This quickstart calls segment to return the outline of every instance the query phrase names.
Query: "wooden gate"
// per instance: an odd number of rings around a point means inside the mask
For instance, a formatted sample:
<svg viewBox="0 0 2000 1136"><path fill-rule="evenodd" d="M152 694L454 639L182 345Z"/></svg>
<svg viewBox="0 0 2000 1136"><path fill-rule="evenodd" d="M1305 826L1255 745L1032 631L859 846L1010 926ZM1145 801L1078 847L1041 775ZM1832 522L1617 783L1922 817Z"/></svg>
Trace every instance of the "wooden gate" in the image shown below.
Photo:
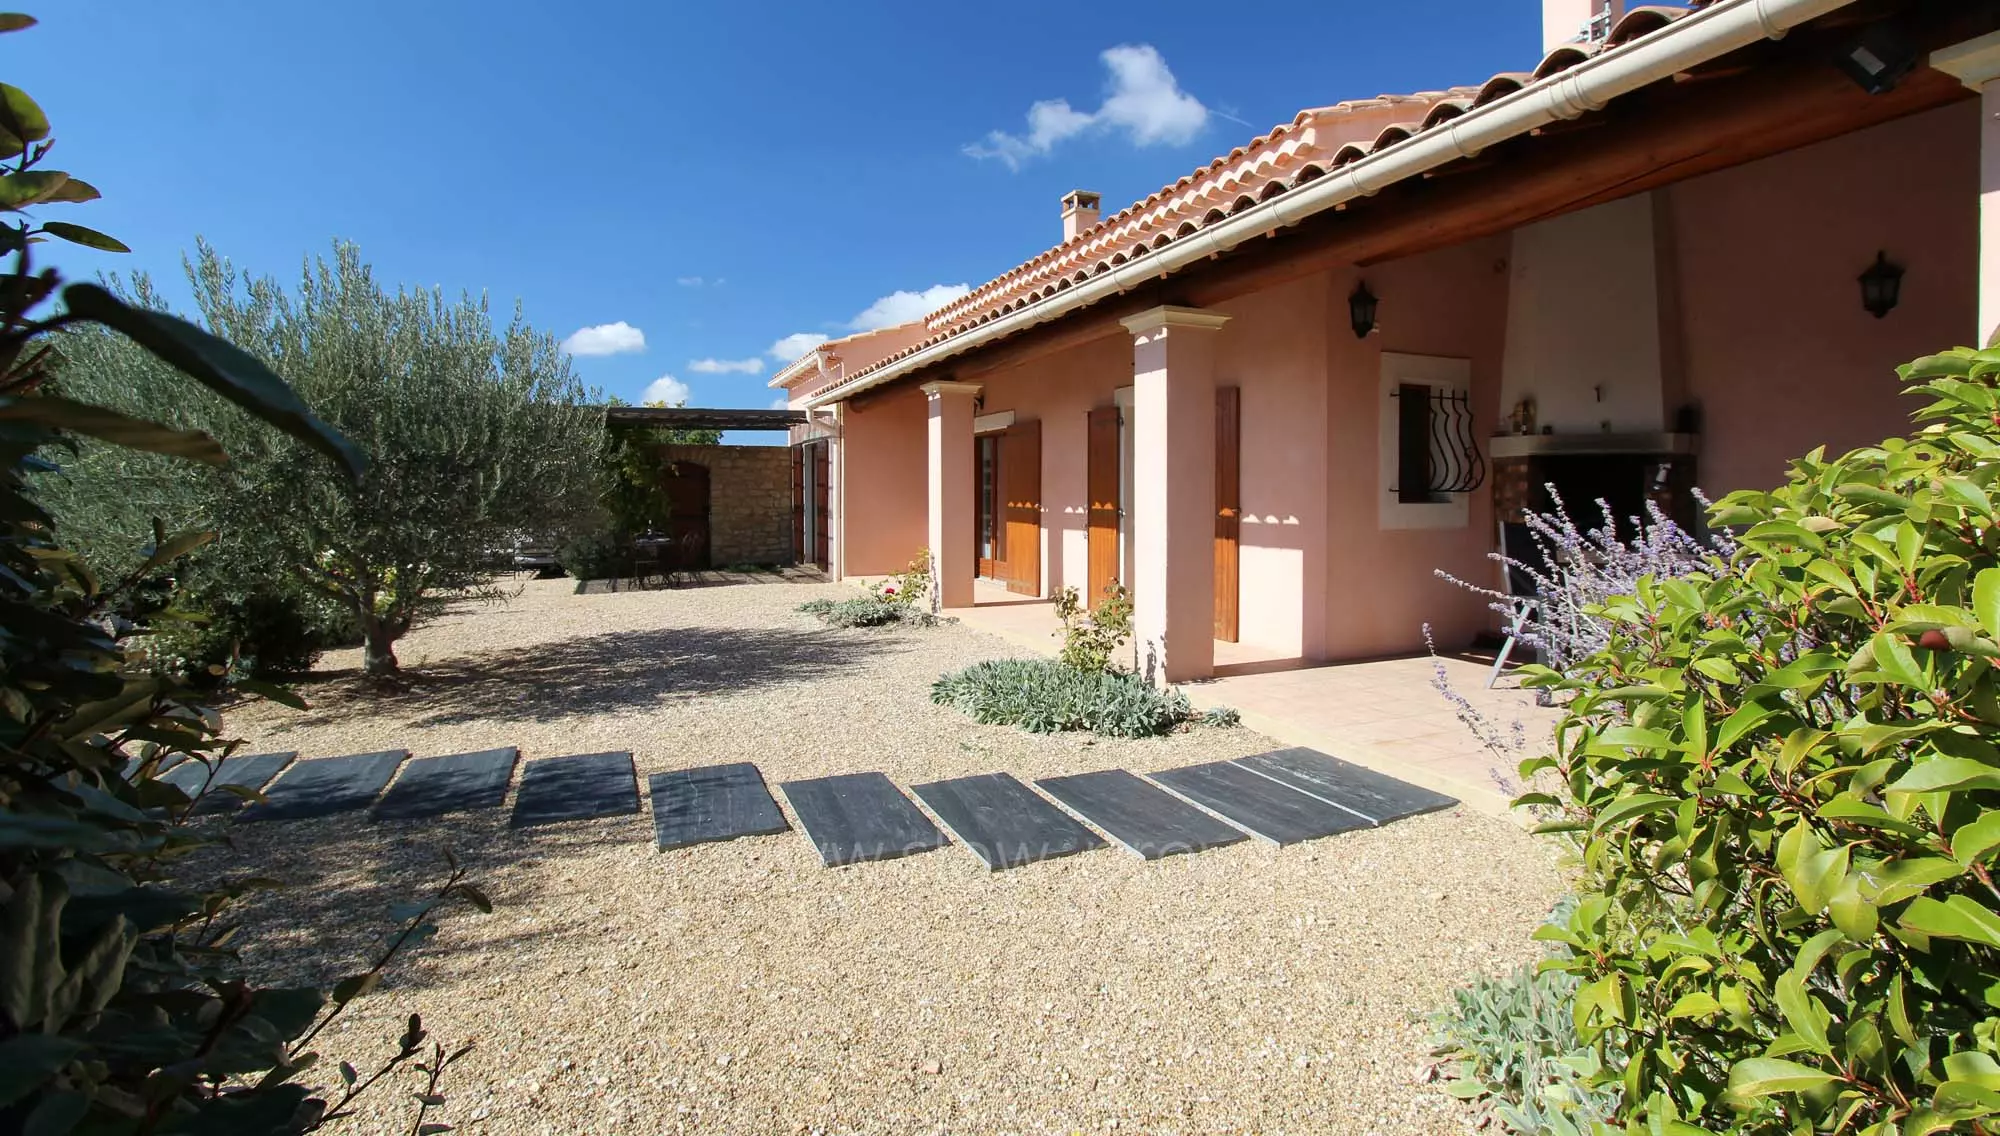
<svg viewBox="0 0 2000 1136"><path fill-rule="evenodd" d="M710 478L707 466L689 461L676 461L670 464L662 486L667 505L665 535L672 540L673 567L683 569L705 569L710 567Z"/></svg>
<svg viewBox="0 0 2000 1136"><path fill-rule="evenodd" d="M1115 405L1090 409L1087 422L1087 599L1089 608L1094 611L1120 575L1120 410Z"/></svg>

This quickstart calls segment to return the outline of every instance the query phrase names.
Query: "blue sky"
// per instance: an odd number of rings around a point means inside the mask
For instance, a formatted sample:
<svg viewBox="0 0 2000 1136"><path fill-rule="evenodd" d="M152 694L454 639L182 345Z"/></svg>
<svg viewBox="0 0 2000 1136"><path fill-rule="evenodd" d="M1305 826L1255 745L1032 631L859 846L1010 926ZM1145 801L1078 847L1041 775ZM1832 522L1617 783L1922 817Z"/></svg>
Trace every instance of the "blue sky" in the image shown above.
<svg viewBox="0 0 2000 1136"><path fill-rule="evenodd" d="M49 164L97 184L104 200L45 212L111 232L135 250L125 257L63 247L58 263L71 277L144 268L181 300L180 256L200 234L240 266L286 279L337 238L356 241L385 282L487 293L503 315L518 297L535 326L572 339L584 380L627 399L683 390L695 406L770 406L765 380L797 344L914 314L958 285L977 285L1058 242L1060 196L1073 187L1101 191L1108 214L1313 104L1466 83L1538 60L1540 5L1533 0L1433 0L1416 13L1402 0L1217 5L1159 1L1087 4L571 3L447 0L328 4L235 0L183 4L65 0L28 9L42 26L2 39L12 81L43 104L59 142Z"/></svg>

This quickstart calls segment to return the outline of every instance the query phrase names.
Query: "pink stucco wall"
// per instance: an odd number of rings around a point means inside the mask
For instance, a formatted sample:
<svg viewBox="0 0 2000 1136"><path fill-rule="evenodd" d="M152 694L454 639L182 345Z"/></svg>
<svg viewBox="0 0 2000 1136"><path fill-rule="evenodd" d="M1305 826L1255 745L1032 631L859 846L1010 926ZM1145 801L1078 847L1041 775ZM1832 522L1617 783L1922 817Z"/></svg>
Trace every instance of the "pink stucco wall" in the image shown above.
<svg viewBox="0 0 2000 1136"><path fill-rule="evenodd" d="M1441 651L1465 647L1491 620L1483 599L1435 577L1437 568L1482 583L1494 574L1486 555L1495 543L1490 497L1486 488L1470 495L1467 521L1463 528L1380 530L1377 467L1381 357L1383 351L1470 359L1475 438L1492 434L1506 327L1508 237L1500 236L1336 276L1327 292L1328 352L1327 446L1330 470L1326 526L1331 535L1326 576L1326 658L1356 659L1422 650L1424 624L1429 623ZM1377 333L1360 340L1347 330L1347 297L1360 275L1380 299Z"/></svg>
<svg viewBox="0 0 2000 1136"><path fill-rule="evenodd" d="M1703 413L1698 482L1711 494L1778 484L1787 460L1823 444L1836 453L1905 431L1916 401L1900 397L1894 365L1973 338L1977 303L1979 103L1956 104L1764 160L1680 183L1666 190L1680 287L1687 396ZM1880 249L1906 267L1900 307L1879 321L1862 310L1856 278Z"/></svg>
<svg viewBox="0 0 2000 1136"><path fill-rule="evenodd" d="M1239 528L1239 637L1242 642L1297 657L1318 657L1325 653L1325 596L1317 582L1325 577L1329 543L1325 520L1330 455L1325 433L1330 295L1327 276L1320 274L1219 305L1232 319L1217 333L1216 385L1239 387L1241 422L1240 471L1242 522Z"/></svg>
<svg viewBox="0 0 2000 1136"><path fill-rule="evenodd" d="M843 545L842 570L846 576L884 575L901 571L927 542L926 399L916 387L900 387L844 407L839 452L842 465L838 482L841 490L839 531Z"/></svg>

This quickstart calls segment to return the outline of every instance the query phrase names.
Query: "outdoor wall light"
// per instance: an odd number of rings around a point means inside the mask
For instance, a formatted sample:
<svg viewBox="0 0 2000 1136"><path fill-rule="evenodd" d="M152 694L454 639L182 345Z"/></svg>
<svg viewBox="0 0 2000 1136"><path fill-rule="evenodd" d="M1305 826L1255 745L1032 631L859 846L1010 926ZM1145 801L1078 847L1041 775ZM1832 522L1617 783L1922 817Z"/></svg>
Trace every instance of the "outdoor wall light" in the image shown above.
<svg viewBox="0 0 2000 1136"><path fill-rule="evenodd" d="M1375 327L1378 299L1368 288L1364 280L1358 283L1356 288L1349 298L1351 327L1358 338L1365 338Z"/></svg>
<svg viewBox="0 0 2000 1136"><path fill-rule="evenodd" d="M1877 260L1858 277L1864 309L1880 320L1898 305L1901 282L1905 271L1903 267L1887 260L1885 251L1878 251Z"/></svg>
<svg viewBox="0 0 2000 1136"><path fill-rule="evenodd" d="M1896 27L1888 23L1879 23L1865 29L1836 60L1836 65L1869 95L1880 95L1892 90L1920 62L1921 54Z"/></svg>

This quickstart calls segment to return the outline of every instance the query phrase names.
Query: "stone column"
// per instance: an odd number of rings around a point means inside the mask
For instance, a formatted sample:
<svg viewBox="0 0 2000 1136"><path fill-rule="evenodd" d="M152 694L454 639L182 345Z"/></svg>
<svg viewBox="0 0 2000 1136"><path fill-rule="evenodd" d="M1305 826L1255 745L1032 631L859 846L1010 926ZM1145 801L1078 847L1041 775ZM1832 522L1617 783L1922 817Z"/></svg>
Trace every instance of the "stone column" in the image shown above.
<svg viewBox="0 0 2000 1136"><path fill-rule="evenodd" d="M1984 346L2000 329L2000 31L1933 52L1929 62L1933 68L1948 73L1982 96L1980 135L1980 217L1978 321L1974 346Z"/></svg>
<svg viewBox="0 0 2000 1136"><path fill-rule="evenodd" d="M1139 672L1157 685L1207 677L1213 673L1215 462L1214 334L1230 317L1201 309L1161 306L1121 321L1134 336L1133 449L1133 564L1134 634Z"/></svg>
<svg viewBox="0 0 2000 1136"><path fill-rule="evenodd" d="M972 607L975 564L974 400L982 388L976 384L932 381L921 386L928 400L928 540L938 603L944 608Z"/></svg>

